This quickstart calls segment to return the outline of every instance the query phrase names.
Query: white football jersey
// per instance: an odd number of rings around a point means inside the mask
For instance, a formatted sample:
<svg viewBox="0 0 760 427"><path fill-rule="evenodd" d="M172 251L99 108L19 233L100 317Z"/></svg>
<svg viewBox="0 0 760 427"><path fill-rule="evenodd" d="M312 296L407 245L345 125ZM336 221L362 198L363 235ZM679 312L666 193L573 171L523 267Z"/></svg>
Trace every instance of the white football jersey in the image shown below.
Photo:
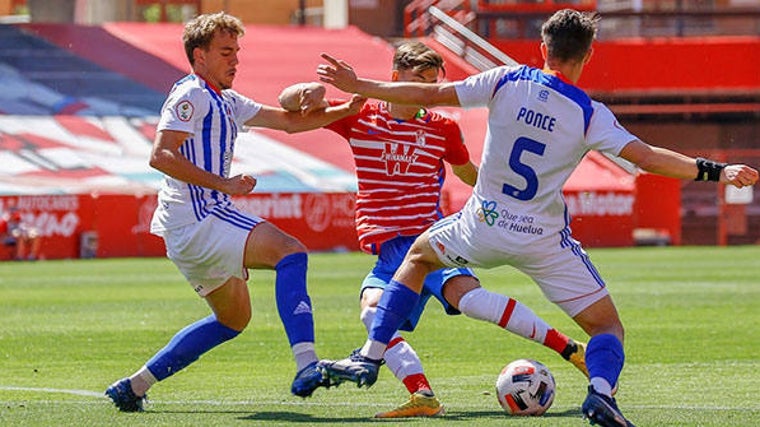
<svg viewBox="0 0 760 427"><path fill-rule="evenodd" d="M620 125L606 106L589 98L582 90L560 77L526 66L504 67L492 69L470 77L456 84L456 91L461 105L466 108L489 107L488 125L477 183L464 211L471 221L479 221L499 230L503 240L522 243L566 232L570 220L562 194L564 184L588 150L596 150L618 156L624 146L637 138Z"/></svg>
<svg viewBox="0 0 760 427"><path fill-rule="evenodd" d="M176 82L162 108L160 120L157 127L157 131L168 130L184 132L190 134L180 148L180 152L197 167L224 177L229 177L237 134L246 122L257 114L261 108L260 104L229 89L220 91L209 84L197 75L191 74ZM161 235L163 231L198 222L213 213L224 216L225 208L231 205L230 196L218 191L191 184L166 176L158 195L158 206L154 214L150 232ZM237 218L228 218L230 222Z"/></svg>

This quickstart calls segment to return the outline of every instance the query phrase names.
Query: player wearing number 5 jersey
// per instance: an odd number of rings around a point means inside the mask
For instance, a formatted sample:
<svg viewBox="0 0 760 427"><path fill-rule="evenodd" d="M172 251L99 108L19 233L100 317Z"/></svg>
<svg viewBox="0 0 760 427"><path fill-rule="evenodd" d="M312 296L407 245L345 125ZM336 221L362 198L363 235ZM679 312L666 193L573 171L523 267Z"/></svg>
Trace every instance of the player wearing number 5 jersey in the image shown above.
<svg viewBox="0 0 760 427"><path fill-rule="evenodd" d="M371 385L376 379L377 366L390 336L414 305L423 279L428 272L446 266L481 266L511 265L530 276L548 298L575 320L591 337L585 354L591 383L581 409L590 422L604 426L630 426L611 395L623 366L623 327L614 304L601 278L578 242L571 237L567 209L562 199L562 186L588 150L596 150L628 160L646 171L676 178L719 181L740 187L756 184L758 171L742 164L727 165L700 158L695 159L666 149L646 144L624 129L605 106L592 100L575 85L592 53L591 45L596 32L598 16L565 9L554 14L542 26L541 52L545 60L544 69L525 67L500 67L457 82L433 85L381 82L357 78L350 65L323 54L328 63L318 67L320 79L345 91L397 103L475 107L483 106L489 109L488 126L478 180L471 197L460 212L437 223L415 241L378 305L378 311L366 342L358 356L324 367L328 375L351 375L361 384Z"/></svg>
<svg viewBox="0 0 760 427"><path fill-rule="evenodd" d="M336 121L326 126L345 138L353 153L358 183L356 210L356 229L362 249L377 256L375 267L364 279L360 293L361 319L367 328L371 326L382 294L416 237L441 218L440 196L445 174L444 163L449 163L455 176L469 185L475 185L478 170L470 160L459 126L455 121L418 105L404 105L381 102L366 104L359 113ZM448 315L460 314L487 321L554 350L586 374L583 358L583 343L577 343L549 325L529 308L514 299L484 290L468 267L438 269L426 277L418 303L399 329L413 331L431 295L440 302ZM384 357L386 364L410 393L409 400L397 408L375 415L383 418L440 415L445 410L432 391L416 352L398 332L392 338ZM436 83L443 70L443 60L439 54L420 42L407 42L397 48L393 58L392 80ZM325 87L318 83L303 83L286 88L280 96L281 105L292 111L313 109L341 101L324 101Z"/></svg>

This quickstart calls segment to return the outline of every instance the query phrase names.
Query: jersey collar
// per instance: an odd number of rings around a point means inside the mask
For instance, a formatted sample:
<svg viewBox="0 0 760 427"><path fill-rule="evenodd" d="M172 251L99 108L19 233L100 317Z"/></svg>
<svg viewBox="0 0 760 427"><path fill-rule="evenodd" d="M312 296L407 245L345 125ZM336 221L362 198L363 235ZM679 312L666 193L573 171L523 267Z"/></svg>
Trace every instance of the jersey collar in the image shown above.
<svg viewBox="0 0 760 427"><path fill-rule="evenodd" d="M402 122L423 119L428 116L428 111L424 107L420 108L417 112L412 118L408 119L401 119L394 117L389 110L389 103L385 101L379 103L379 106L382 111L389 116L394 120L398 122Z"/></svg>
<svg viewBox="0 0 760 427"><path fill-rule="evenodd" d="M201 76L197 74L193 74L196 76L206 84L206 86L213 90L216 93L221 95L221 90L217 87Z"/></svg>
<svg viewBox="0 0 760 427"><path fill-rule="evenodd" d="M563 82L574 86L576 85L572 82L560 72L556 70L554 70L547 68L545 68L541 71L546 74L552 75L560 79Z"/></svg>

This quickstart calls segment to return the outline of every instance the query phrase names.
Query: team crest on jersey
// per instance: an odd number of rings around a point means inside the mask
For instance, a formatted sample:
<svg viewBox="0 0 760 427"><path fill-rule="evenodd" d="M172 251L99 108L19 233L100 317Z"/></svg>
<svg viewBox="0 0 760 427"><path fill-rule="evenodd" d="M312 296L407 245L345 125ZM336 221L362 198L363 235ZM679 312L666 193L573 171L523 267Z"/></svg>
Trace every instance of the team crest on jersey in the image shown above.
<svg viewBox="0 0 760 427"><path fill-rule="evenodd" d="M477 211L478 218L480 222L485 222L487 225L492 226L495 224L496 219L498 219L499 215L497 211L497 203L494 201L483 201L481 207Z"/></svg>
<svg viewBox="0 0 760 427"><path fill-rule="evenodd" d="M194 106L189 100L185 100L176 105L175 109L177 116L180 120L185 122L189 121L192 117L194 112Z"/></svg>
<svg viewBox="0 0 760 427"><path fill-rule="evenodd" d="M407 174L411 165L414 164L419 156L415 152L415 148L407 144L389 143L384 143L384 150L381 156L381 160L386 164L386 171L389 176L398 175L403 175Z"/></svg>
<svg viewBox="0 0 760 427"><path fill-rule="evenodd" d="M425 147L426 143L425 131L420 129L416 131L416 144L421 147Z"/></svg>

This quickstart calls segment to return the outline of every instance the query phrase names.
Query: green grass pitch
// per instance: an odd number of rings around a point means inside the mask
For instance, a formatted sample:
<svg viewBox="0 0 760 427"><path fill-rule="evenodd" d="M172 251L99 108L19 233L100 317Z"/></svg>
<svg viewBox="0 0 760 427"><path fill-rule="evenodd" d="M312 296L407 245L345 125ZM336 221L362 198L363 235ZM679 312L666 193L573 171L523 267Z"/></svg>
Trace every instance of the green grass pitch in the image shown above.
<svg viewBox="0 0 760 427"><path fill-rule="evenodd" d="M273 301L273 272L253 270L249 284L253 301L253 319L245 333L209 353L187 369L152 388L147 412L136 414L119 413L102 394L111 382L136 370L181 327L209 313L169 260L159 258L0 263L0 425L7 426L141 426L373 425L584 426L579 407L585 395L586 380L552 351L487 324L460 316L447 318L433 301L415 333L405 335L420 356L433 386L449 412L442 419L372 420L374 412L390 409L406 400L407 392L385 367L378 382L371 389L358 389L352 384L317 392L306 401L288 394L295 367ZM626 326L627 359L617 399L624 412L637 426L760 426L760 246L597 249L588 251L608 284ZM310 256L309 283L315 311L318 354L324 358L341 358L363 343L366 335L358 318L358 286L374 260L366 254L314 254ZM492 391L497 374L505 364L516 358L536 358L553 371L558 386L554 405L544 417L511 418L502 412ZM559 309L544 300L537 287L515 270L506 267L478 272L485 287L520 299L557 328L585 342L586 337Z"/></svg>

